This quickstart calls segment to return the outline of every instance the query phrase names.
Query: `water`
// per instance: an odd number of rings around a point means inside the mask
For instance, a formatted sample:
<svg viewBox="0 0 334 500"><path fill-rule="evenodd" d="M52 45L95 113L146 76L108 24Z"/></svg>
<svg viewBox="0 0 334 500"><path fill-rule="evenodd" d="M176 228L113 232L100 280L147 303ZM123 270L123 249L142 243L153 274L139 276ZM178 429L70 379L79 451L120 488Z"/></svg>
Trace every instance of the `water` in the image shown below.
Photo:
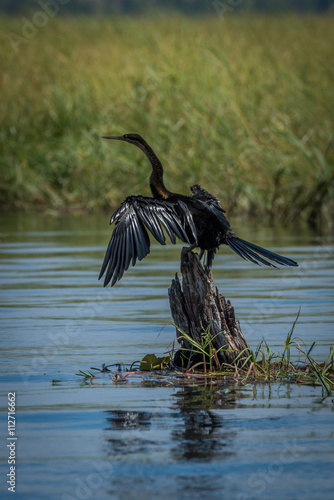
<svg viewBox="0 0 334 500"><path fill-rule="evenodd" d="M109 234L107 225L108 215L55 216L51 213L47 215L21 215L1 216L0 264L1 268L1 436L1 495L9 499L6 482L9 470L7 440L7 392L16 393L16 489L18 499L165 499L170 498L295 499L332 498L334 453L333 399L322 400L321 388L274 384L268 385L186 387L168 386L132 376L124 383L114 383L108 373L88 384L74 374L107 363L130 363L152 352L162 356L175 336L170 317L167 290L179 264L180 247L153 247L151 255L133 269L112 289L104 289L97 278ZM227 249L219 251L214 264L214 279L222 294L231 299L249 344L254 348L263 336L274 350L280 350L299 310L300 314L294 333L309 346L316 341L314 356L318 361L325 360L333 343L333 239L325 235L315 235L304 228L279 230L234 224L235 231L244 238L274 249L298 261L300 268L275 270L252 266Z"/></svg>

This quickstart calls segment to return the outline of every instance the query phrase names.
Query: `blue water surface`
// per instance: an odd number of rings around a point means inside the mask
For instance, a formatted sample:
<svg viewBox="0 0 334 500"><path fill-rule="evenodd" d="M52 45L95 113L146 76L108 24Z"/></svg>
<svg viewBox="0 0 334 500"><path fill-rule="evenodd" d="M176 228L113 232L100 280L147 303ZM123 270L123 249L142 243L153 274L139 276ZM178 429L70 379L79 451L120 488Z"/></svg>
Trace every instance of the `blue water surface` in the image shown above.
<svg viewBox="0 0 334 500"><path fill-rule="evenodd" d="M36 214L15 214L10 217L1 216L0 268L1 327L0 331L1 457L1 498L12 498L7 490L8 458L7 393L16 393L16 499L168 499L172 498L193 499L328 499L333 497L334 437L334 397L323 399L322 388L284 384L238 384L230 381L199 387L192 384L183 387L134 376L121 383L114 382L111 374L101 374L100 378L87 383L75 374L79 371L114 363L131 363L152 352L161 355L168 351L175 336L169 309L167 289L179 268L180 246L153 246L149 256L126 274L114 288L104 288L97 278L110 233L107 224L108 217L103 215L59 216ZM292 229L261 228L240 222L233 227L240 236L299 261L299 268L276 270L258 267L244 261L227 249L221 249L214 260L214 280L221 293L232 301L244 333L252 348L264 337L273 350L282 351L285 338L300 311L294 334L308 347L315 341L313 356L318 361L325 361L333 344L333 277L334 273L333 240L329 235L315 234L304 228ZM291 354L296 361L299 355L296 349Z"/></svg>

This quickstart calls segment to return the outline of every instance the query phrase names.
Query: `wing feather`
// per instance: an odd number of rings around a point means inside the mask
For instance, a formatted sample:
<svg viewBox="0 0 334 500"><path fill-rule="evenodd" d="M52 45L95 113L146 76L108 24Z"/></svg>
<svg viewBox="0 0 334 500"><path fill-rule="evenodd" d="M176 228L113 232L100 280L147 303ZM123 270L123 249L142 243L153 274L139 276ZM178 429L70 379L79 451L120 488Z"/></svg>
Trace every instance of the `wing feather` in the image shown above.
<svg viewBox="0 0 334 500"><path fill-rule="evenodd" d="M165 245L166 243L165 237L162 230L160 225L154 213L151 209L148 214L145 209L141 209L140 212L140 216L143 222L148 229L154 237L161 245Z"/></svg>
<svg viewBox="0 0 334 500"><path fill-rule="evenodd" d="M130 264L131 260L131 246L133 241L131 229L129 227L127 230L126 244L125 257L124 270L125 272L128 268Z"/></svg>
<svg viewBox="0 0 334 500"><path fill-rule="evenodd" d="M193 218L187 204L180 200L179 199L178 204L180 206L185 218L185 223L190 229L195 242L196 242L197 245L197 233L193 219Z"/></svg>
<svg viewBox="0 0 334 500"><path fill-rule="evenodd" d="M114 262L116 263L111 283L111 287L117 280L119 280L123 273L122 272L122 262L124 254L123 252L124 244L124 234L122 234L119 240L118 250L117 254L118 258L118 260Z"/></svg>
<svg viewBox="0 0 334 500"><path fill-rule="evenodd" d="M166 245L165 230L172 243L176 244L176 236L186 243L190 243L188 235L189 229L193 238L197 241L196 231L189 208L181 201L170 202L157 200L140 196L133 196L126 199L111 217L110 223L115 225L102 265L99 280L105 273L104 286L111 282L111 287L121 278L132 261L132 265L146 257L150 251L150 242L148 232L162 245Z"/></svg>
<svg viewBox="0 0 334 500"><path fill-rule="evenodd" d="M117 264L117 260L116 260L115 256L117 253L118 248L120 244L120 239L116 239L112 242L113 241L109 242L115 244L109 246L113 249L112 250L109 255L109 258L108 265L104 281L104 286L105 286L109 283L112 278L115 268Z"/></svg>

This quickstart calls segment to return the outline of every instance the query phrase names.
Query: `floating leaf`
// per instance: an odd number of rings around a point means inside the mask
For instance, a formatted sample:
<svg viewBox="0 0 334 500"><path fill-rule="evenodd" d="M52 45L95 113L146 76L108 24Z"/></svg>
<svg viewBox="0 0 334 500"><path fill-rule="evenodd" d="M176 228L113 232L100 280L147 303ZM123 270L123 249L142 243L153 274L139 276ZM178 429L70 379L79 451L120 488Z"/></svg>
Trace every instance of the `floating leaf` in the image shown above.
<svg viewBox="0 0 334 500"><path fill-rule="evenodd" d="M154 354L147 354L149 355L145 355L140 364L140 370L143 371L158 370L162 370L168 368L170 363L171 358L169 355L162 357L158 357Z"/></svg>

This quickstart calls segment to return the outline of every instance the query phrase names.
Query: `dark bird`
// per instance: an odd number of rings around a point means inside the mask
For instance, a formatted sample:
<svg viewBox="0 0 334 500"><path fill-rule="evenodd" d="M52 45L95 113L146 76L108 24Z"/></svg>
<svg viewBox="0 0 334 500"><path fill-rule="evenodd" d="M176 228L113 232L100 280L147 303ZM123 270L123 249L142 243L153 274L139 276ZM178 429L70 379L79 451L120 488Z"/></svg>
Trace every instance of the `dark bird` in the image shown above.
<svg viewBox="0 0 334 500"><path fill-rule="evenodd" d="M192 196L188 196L171 192L166 187L163 180L163 167L160 161L152 149L139 134L126 134L122 136L102 137L106 139L120 140L136 145L144 152L151 164L152 170L149 181L153 197L137 196L129 196L114 213L111 218L110 223L115 225L103 262L99 278L106 272L104 282L105 287L111 280L111 287L120 279L128 268L131 261L134 266L137 259L142 260L151 251L148 230L160 244L165 245L166 241L163 228L168 235L172 243L176 244L176 237L190 245L188 249L200 248L200 259L207 250L207 267L211 268L215 253L221 244L226 244L241 257L258 265L262 264L276 268L274 264L267 260L286 266L298 266L297 262L237 237L233 232L221 206L217 198L198 185L191 186Z"/></svg>

